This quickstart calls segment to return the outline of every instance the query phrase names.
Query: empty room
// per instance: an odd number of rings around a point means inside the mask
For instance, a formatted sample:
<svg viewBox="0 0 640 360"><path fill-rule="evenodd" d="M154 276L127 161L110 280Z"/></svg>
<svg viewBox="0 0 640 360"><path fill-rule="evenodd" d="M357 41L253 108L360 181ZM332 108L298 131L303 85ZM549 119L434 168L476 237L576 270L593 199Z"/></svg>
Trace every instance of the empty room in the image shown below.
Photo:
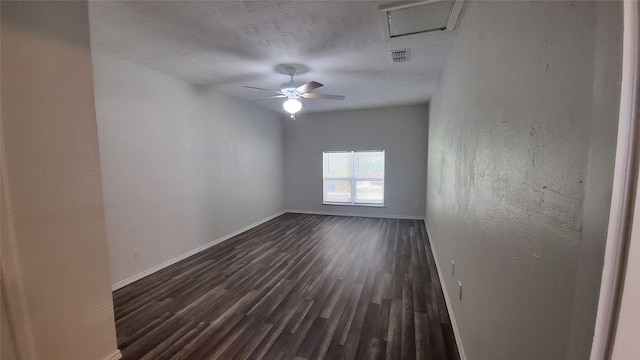
<svg viewBox="0 0 640 360"><path fill-rule="evenodd" d="M2 360L233 359L631 360L640 358L640 210L635 212L638 176L638 4L634 1L494 1L468 0L370 1L78 1L4 1L0 2L1 160L1 307L0 356Z"/></svg>

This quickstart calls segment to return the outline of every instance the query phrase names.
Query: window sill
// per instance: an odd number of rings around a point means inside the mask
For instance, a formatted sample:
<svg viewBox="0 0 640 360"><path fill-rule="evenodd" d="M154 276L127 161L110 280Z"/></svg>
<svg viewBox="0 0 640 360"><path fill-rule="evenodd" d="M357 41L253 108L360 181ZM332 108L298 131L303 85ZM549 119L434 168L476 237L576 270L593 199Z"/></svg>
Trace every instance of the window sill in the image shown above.
<svg viewBox="0 0 640 360"><path fill-rule="evenodd" d="M322 205L329 205L346 206L365 207L371 207L384 208L387 207L383 204L368 204L358 203L354 204L346 203L337 203L327 202L323 202Z"/></svg>

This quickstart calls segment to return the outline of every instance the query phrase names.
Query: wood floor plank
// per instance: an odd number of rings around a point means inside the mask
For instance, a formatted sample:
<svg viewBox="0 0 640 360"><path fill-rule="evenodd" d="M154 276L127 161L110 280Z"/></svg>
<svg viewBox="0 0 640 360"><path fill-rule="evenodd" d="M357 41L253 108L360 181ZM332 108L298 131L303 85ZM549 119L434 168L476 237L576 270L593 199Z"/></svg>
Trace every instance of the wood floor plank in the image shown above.
<svg viewBox="0 0 640 360"><path fill-rule="evenodd" d="M318 360L323 359L409 359L459 360L451 324L423 222L414 220L331 216L287 213L114 292L113 296L118 345L125 360L276 359Z"/></svg>
<svg viewBox="0 0 640 360"><path fill-rule="evenodd" d="M386 359L401 359L401 337L402 315L402 300L391 300L389 326L387 330L387 336Z"/></svg>
<svg viewBox="0 0 640 360"><path fill-rule="evenodd" d="M248 338L239 351L234 355L233 359L247 359L251 355L273 327L273 325L264 322L257 326L256 330L252 336Z"/></svg>

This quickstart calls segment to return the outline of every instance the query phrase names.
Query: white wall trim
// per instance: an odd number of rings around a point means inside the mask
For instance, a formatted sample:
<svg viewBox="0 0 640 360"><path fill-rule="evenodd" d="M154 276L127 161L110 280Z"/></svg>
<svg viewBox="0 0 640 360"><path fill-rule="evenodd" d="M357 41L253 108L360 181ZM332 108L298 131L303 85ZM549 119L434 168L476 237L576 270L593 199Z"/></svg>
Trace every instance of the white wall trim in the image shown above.
<svg viewBox="0 0 640 360"><path fill-rule="evenodd" d="M615 325L619 309L619 299L621 292L627 246L631 232L634 195L634 187L636 183L636 170L633 165L637 162L636 149L638 145L636 140L637 126L635 112L637 108L635 91L638 85L638 5L636 1L624 1L623 52L622 77L615 166L608 229L606 240L603 269L595 328L590 360L603 360L610 357L614 338Z"/></svg>
<svg viewBox="0 0 640 360"><path fill-rule="evenodd" d="M427 233L428 239L433 256L435 260L437 270L445 300L447 308L451 322L459 353L461 360L467 360L459 330L454 314L451 302L446 288L439 261L434 247L432 241L432 237L428 227L426 218L424 218L424 222Z"/></svg>
<svg viewBox="0 0 640 360"><path fill-rule="evenodd" d="M242 233L266 222L286 213L288 211L282 211L275 214L247 226L210 242L166 261L162 263L137 274L127 278L112 285L112 292L154 273L189 257Z"/></svg>
<svg viewBox="0 0 640 360"><path fill-rule="evenodd" d="M105 358L104 360L117 360L122 359L122 355L120 351L121 350L116 350L115 352Z"/></svg>
<svg viewBox="0 0 640 360"><path fill-rule="evenodd" d="M407 219L416 220L423 220L424 218L420 216L404 215L381 215L373 214L351 213L342 213L321 211L288 209L284 211L287 213L310 214L319 215L342 216L366 217L377 218Z"/></svg>

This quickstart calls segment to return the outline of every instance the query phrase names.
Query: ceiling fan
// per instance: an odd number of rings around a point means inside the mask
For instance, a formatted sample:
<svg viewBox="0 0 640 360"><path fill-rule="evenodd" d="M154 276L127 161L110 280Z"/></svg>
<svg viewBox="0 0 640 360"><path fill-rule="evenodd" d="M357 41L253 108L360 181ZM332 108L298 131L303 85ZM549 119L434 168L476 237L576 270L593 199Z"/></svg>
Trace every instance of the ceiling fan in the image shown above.
<svg viewBox="0 0 640 360"><path fill-rule="evenodd" d="M301 70L306 69L300 65L281 65L276 68L280 72L285 73L290 76L290 82L281 84L280 90L274 90L250 86L243 86L243 87L257 90L266 91L277 94L268 97L252 100L250 102L272 99L279 98L288 98L283 104L283 108L290 114L292 119L295 119L295 113L301 110L302 106L300 99L315 99L338 100L343 100L345 97L341 95L332 95L315 93L310 91L323 86L320 82L313 81L306 83L298 83L294 82L294 76Z"/></svg>

